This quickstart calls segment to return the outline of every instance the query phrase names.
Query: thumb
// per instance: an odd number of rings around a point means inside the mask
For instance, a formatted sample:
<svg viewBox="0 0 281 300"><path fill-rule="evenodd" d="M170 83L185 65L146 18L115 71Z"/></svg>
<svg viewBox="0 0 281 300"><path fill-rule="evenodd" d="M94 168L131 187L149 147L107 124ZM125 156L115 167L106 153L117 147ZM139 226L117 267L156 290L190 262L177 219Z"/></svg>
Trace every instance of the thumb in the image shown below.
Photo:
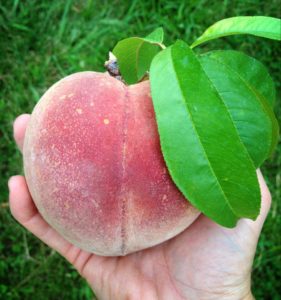
<svg viewBox="0 0 281 300"><path fill-rule="evenodd" d="M271 195L260 169L258 169L257 172L258 179L260 187L261 193L261 208L260 213L256 220L254 221L247 219L246 221L251 228L259 235L261 231L266 218L270 209L271 203Z"/></svg>

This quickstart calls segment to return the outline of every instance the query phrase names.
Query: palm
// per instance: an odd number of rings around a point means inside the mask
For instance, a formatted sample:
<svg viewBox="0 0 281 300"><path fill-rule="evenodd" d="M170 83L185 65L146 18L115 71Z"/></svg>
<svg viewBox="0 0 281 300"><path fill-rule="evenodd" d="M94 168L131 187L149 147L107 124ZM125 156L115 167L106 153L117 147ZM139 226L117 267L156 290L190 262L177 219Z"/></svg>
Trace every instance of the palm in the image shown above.
<svg viewBox="0 0 281 300"><path fill-rule="evenodd" d="M241 299L249 293L250 285L250 274L252 262L259 234L270 205L270 195L261 174L258 173L263 196L261 213L257 221L241 220L235 229L226 229L214 223L202 215L186 230L176 237L158 246L122 257L105 257L97 256L81 250L65 240L43 220L33 203L23 177L17 176L10 181L10 201L12 213L20 223L51 247L56 250L74 265L77 269L87 280L101 299L118 299L135 299L196 299L216 299L222 295L226 295L226 299ZM29 116L24 114L15 121L15 139L21 150L26 125Z"/></svg>

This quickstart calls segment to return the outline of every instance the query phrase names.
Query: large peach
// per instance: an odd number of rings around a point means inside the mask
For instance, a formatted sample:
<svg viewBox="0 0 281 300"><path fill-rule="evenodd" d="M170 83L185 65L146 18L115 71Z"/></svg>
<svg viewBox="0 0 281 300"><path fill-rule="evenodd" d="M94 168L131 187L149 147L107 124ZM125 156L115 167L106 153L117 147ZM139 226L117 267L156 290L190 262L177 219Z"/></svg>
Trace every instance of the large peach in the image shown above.
<svg viewBox="0 0 281 300"><path fill-rule="evenodd" d="M24 147L24 167L27 183L36 205L47 222L72 243L85 250L102 255L123 255L158 244L180 233L194 221L199 213L183 196L173 183L168 173L162 156L148 81L128 86L105 73L82 72L68 76L57 83L46 92L34 109L26 133Z"/></svg>

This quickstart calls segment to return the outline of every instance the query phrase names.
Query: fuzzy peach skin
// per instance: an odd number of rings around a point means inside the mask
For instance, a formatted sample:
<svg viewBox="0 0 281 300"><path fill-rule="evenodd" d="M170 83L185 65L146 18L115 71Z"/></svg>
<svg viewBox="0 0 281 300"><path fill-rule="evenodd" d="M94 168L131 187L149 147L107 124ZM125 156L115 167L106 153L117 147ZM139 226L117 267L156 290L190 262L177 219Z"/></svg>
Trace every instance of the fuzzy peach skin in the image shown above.
<svg viewBox="0 0 281 300"><path fill-rule="evenodd" d="M84 250L105 256L123 255L158 244L180 233L196 219L199 213L182 195L170 178L162 156L148 81L133 85L129 87L105 73L87 72L80 72L64 78L50 88L43 96L34 109L26 132L23 152L25 173L28 186L37 207L46 221L70 242Z"/></svg>

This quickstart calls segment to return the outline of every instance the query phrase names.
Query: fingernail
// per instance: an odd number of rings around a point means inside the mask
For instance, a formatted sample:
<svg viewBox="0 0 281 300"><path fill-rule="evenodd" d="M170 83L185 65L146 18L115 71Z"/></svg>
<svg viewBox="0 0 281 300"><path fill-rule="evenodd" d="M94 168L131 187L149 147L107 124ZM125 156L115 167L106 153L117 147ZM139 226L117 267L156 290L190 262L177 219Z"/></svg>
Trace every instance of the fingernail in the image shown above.
<svg viewBox="0 0 281 300"><path fill-rule="evenodd" d="M13 124L12 125L14 129L15 124L20 116L17 116L13 121Z"/></svg>
<svg viewBox="0 0 281 300"><path fill-rule="evenodd" d="M9 190L12 190L14 185L15 185L16 177L17 176L13 176L9 178L8 182L8 186Z"/></svg>

